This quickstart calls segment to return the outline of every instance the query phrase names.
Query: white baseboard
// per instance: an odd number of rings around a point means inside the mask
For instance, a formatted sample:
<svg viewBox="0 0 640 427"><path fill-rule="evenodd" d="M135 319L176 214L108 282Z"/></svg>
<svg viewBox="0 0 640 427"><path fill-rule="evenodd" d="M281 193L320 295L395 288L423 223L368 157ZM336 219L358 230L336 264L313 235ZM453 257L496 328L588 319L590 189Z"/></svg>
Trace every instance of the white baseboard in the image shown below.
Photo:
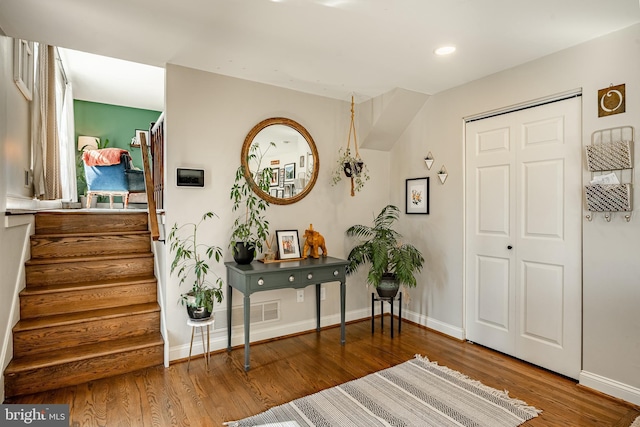
<svg viewBox="0 0 640 427"><path fill-rule="evenodd" d="M23 196L7 194L6 199L6 209L25 210L60 209L62 205L62 200L40 200Z"/></svg>
<svg viewBox="0 0 640 427"><path fill-rule="evenodd" d="M635 387L586 371L581 371L579 378L579 384L586 387L596 390L614 397L619 398L636 405L640 405L640 388Z"/></svg>
<svg viewBox="0 0 640 427"><path fill-rule="evenodd" d="M465 340L465 333L463 328L457 327L441 321L413 312L403 310L403 319L406 319L451 337L460 340Z"/></svg>
<svg viewBox="0 0 640 427"><path fill-rule="evenodd" d="M316 320L314 318L298 322L283 324L275 324L273 327L260 329L252 328L250 332L251 336L251 341L255 342L316 329ZM210 348L212 352L222 350L227 348L227 336L226 331L210 332ZM189 354L189 343L169 347L169 359L172 361L180 359L186 359ZM234 346L239 346L244 344L244 334L243 325L233 327L231 345ZM369 317L371 312L367 309L350 311L346 315L346 321L356 320ZM321 317L321 327L336 325L340 323L340 313ZM204 350L198 329L193 341L192 356L203 354Z"/></svg>

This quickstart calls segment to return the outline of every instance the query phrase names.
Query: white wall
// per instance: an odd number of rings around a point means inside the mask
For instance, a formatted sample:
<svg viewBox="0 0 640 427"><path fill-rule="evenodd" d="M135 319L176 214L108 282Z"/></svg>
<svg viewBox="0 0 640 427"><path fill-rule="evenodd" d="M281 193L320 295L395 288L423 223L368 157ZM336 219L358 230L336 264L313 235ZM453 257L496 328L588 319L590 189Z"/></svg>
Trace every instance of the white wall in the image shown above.
<svg viewBox="0 0 640 427"><path fill-rule="evenodd" d="M229 194L240 159L240 152L245 137L254 125L266 118L280 116L295 120L307 129L315 141L319 155L319 176L314 188L306 198L292 205L272 205L267 214L272 233L279 229L297 229L300 237L310 223L325 236L330 256L346 257L349 247L343 232L355 222L368 222L388 202L389 186L388 153L362 149L361 154L373 172L372 179L356 197L350 197L348 184L343 181L337 186L331 186L331 173L340 147L346 146L350 117L350 100L336 100L177 66L169 65L166 71L166 108L167 138L166 167L167 183L165 202L167 230L176 222L181 224L198 220L205 211L212 210L220 216L206 230L207 241L223 247L226 261L232 260L228 245L233 217ZM309 286L303 303L296 303L294 289L254 293L251 302L281 300L282 320L252 327L251 336L252 341L315 328L313 294ZM190 336L183 307L175 304L184 289L178 289L176 277L167 277L167 320L172 360L187 356ZM354 276L348 280L347 303L348 318L366 317L369 309L369 290L365 287L363 277ZM205 188L178 188L175 184L175 171L178 166L205 169ZM323 325L337 323L339 319L339 297L337 284L328 284L327 299L323 304ZM226 335L219 331L212 339L212 348L226 348ZM243 343L242 328L234 330L233 345ZM225 266L220 265L214 270L226 280ZM241 304L241 294L233 296L234 306Z"/></svg>
<svg viewBox="0 0 640 427"><path fill-rule="evenodd" d="M4 213L7 208L7 197L26 197L29 193L23 188L22 170L29 167L28 110L28 103L14 83L12 70L13 58L13 39L0 35L0 174L0 212ZM28 237L31 231L32 219L31 214L17 217L3 216L0 228L0 365L2 372L12 357L12 339L11 330L18 318L19 307L17 303L17 294L24 285L23 267L27 253ZM4 400L4 377L0 375L0 402Z"/></svg>
<svg viewBox="0 0 640 427"><path fill-rule="evenodd" d="M583 89L583 144L589 144L592 131L630 124L640 131L640 24L601 38L523 65L432 96L405 132L391 152L391 202L401 204L404 199L404 178L431 176L431 214L426 216L404 218L402 226L402 234L423 236L422 248L427 257L427 268L420 278L422 294L412 301L409 310L427 316L427 320L437 325L443 323L454 329L464 327L464 216L463 118L579 88ZM640 264L637 257L640 252L640 217L634 212L632 222L626 223L620 214L612 223L607 223L600 217L590 223L582 217L574 220L583 222L583 254L584 258L583 299L583 370L581 383L640 404L640 317L638 313ZM626 113L603 118L597 118L597 90L620 83L626 83ZM443 163L450 174L445 184L440 184L436 174ZM436 160L431 170L427 171L422 159L430 150ZM639 200L640 190L636 179L634 200ZM640 155L635 156L636 167L640 166Z"/></svg>

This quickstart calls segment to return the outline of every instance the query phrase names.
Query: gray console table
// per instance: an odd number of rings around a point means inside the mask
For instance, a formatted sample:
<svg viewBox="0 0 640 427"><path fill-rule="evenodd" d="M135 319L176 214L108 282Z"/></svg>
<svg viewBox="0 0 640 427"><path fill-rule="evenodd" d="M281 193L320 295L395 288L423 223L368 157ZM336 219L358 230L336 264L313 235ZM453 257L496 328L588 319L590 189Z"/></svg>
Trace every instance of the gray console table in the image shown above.
<svg viewBox="0 0 640 427"><path fill-rule="evenodd" d="M320 302L321 284L328 282L340 282L341 338L341 345L345 344L345 308L346 286L346 260L330 257L322 257L318 259L311 258L295 261L264 263L255 261L247 265L240 265L234 262L225 263L227 271L227 281L228 291L226 296L227 304L228 344L227 350L231 351L232 287L244 294L244 329L245 351L245 371L250 370L250 295L255 292L289 288L303 288L315 283L316 289L317 332L320 330Z"/></svg>

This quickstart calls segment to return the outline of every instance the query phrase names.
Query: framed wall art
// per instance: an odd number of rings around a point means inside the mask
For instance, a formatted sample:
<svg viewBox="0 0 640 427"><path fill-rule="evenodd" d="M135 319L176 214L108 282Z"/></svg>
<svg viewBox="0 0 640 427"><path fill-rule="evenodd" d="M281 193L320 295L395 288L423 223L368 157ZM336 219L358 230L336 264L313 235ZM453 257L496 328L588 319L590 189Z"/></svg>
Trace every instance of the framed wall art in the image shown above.
<svg viewBox="0 0 640 427"><path fill-rule="evenodd" d="M284 181L286 182L290 182L294 180L295 178L295 163L288 163L290 164L285 164L284 169Z"/></svg>
<svg viewBox="0 0 640 427"><path fill-rule="evenodd" d="M272 187L276 186L276 188L279 184L279 172L280 168L278 167L271 167L271 175L270 186Z"/></svg>
<svg viewBox="0 0 640 427"><path fill-rule="evenodd" d="M131 146L136 147L140 147L141 139L140 135L144 133L146 144L147 142L147 146L150 146L150 138L149 131L142 130L140 129L136 129L135 132L135 137L132 139Z"/></svg>
<svg viewBox="0 0 640 427"><path fill-rule="evenodd" d="M277 241L279 252L279 259L285 259L300 258L300 248L297 230L277 230L276 233Z"/></svg>
<svg viewBox="0 0 640 427"><path fill-rule="evenodd" d="M406 214L429 214L429 177L420 178L406 179Z"/></svg>

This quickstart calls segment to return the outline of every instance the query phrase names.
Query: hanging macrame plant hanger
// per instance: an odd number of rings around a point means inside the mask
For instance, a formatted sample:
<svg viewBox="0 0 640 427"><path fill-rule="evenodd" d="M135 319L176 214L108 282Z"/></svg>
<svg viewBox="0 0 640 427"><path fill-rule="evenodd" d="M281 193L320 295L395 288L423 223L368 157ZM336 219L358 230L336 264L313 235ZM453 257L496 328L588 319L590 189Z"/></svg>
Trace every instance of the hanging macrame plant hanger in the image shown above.
<svg viewBox="0 0 640 427"><path fill-rule="evenodd" d="M354 177L359 176L362 171L364 163L361 159L358 149L357 139L354 118L355 110L354 105L354 97L352 94L351 101L351 122L348 136L347 151L348 155L350 153L351 135L353 134L355 153L355 161L348 161L344 163L344 172L347 177L350 178L351 184L351 197L355 196Z"/></svg>

